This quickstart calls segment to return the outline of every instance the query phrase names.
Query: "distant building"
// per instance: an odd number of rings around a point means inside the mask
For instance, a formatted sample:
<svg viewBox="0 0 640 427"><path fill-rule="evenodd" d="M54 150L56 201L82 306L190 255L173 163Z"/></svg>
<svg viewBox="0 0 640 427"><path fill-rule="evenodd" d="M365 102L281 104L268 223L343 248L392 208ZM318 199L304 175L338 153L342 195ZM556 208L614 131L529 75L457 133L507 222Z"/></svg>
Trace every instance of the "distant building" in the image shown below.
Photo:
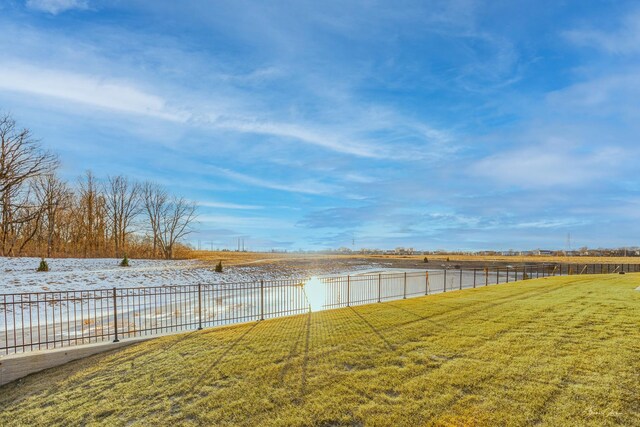
<svg viewBox="0 0 640 427"><path fill-rule="evenodd" d="M539 250L539 249L535 251L532 251L536 254L534 255L543 256L552 256L554 252L555 251L549 250Z"/></svg>
<svg viewBox="0 0 640 427"><path fill-rule="evenodd" d="M396 253L394 254L411 255L414 253L414 249L412 248L397 247L394 252Z"/></svg>

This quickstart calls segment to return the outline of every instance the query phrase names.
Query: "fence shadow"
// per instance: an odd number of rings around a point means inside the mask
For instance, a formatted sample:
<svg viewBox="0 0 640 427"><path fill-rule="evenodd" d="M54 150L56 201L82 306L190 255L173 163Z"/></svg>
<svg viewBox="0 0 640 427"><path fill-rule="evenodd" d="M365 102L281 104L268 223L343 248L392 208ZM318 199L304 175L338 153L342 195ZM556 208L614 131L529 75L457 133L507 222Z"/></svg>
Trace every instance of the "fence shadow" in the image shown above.
<svg viewBox="0 0 640 427"><path fill-rule="evenodd" d="M223 352L206 368L198 378L191 386L191 388L195 388L200 386L205 379L211 372L214 369L228 356L231 351L235 349L240 342L256 328L257 323L253 323L248 329L231 342Z"/></svg>

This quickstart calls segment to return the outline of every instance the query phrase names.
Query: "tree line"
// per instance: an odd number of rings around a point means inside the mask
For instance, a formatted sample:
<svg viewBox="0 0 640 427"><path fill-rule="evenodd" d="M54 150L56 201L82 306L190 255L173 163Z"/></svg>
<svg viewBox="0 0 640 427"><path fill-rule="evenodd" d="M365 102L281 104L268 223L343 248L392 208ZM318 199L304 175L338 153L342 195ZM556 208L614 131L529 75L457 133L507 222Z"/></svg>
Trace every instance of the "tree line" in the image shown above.
<svg viewBox="0 0 640 427"><path fill-rule="evenodd" d="M172 258L183 255L189 248L180 241L191 232L197 215L197 205L184 198L170 194L164 187L152 182L137 182L123 175L109 176L101 181L89 170L73 184L64 181L57 174L59 159L55 153L44 150L28 129L20 129L10 115L2 115L0 119L0 256L77 257L109 257Z"/></svg>

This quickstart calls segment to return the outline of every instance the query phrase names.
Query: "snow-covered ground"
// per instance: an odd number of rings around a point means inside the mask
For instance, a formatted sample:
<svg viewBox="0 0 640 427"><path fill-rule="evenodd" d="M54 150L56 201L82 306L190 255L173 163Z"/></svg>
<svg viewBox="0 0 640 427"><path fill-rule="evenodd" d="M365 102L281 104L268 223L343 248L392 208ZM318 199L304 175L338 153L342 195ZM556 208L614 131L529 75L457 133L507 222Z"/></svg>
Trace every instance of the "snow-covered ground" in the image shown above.
<svg viewBox="0 0 640 427"><path fill-rule="evenodd" d="M260 264L245 266L225 267L223 273L216 273L211 265L195 260L130 260L130 267L119 267L120 259L47 259L50 272L35 272L41 260L37 258L14 258L0 257L0 294L30 292L77 290L112 288L164 286L245 282L261 280L273 280L324 274L336 274L355 269L371 268L376 266L369 264L365 264L349 267L338 265L332 268L326 266L304 270L290 268L285 264Z"/></svg>
<svg viewBox="0 0 640 427"><path fill-rule="evenodd" d="M0 258L0 294L9 293L92 289L118 287L139 287L229 282L252 281L258 277L266 279L271 277L264 277L267 272L259 267L227 267L223 273L213 272L213 267L194 260L177 260L173 261L157 260L130 260L130 267L119 267L120 259L47 259L50 272L35 272L41 259L33 258Z"/></svg>

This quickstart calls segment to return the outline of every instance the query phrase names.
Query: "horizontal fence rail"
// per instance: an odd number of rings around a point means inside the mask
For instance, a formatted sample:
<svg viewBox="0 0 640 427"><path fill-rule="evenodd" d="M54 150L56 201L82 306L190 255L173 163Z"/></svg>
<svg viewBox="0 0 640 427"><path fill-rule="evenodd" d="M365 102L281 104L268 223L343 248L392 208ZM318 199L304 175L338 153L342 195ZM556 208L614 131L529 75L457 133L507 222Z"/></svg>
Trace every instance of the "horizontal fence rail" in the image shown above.
<svg viewBox="0 0 640 427"><path fill-rule="evenodd" d="M5 294L0 294L0 355L61 347L159 334L253 321L304 313L312 309L328 309L374 303L558 275L640 272L640 264L537 264L514 267L463 269L448 269L404 272L359 274L319 278L311 285L310 279L295 279L218 284L123 288Z"/></svg>

